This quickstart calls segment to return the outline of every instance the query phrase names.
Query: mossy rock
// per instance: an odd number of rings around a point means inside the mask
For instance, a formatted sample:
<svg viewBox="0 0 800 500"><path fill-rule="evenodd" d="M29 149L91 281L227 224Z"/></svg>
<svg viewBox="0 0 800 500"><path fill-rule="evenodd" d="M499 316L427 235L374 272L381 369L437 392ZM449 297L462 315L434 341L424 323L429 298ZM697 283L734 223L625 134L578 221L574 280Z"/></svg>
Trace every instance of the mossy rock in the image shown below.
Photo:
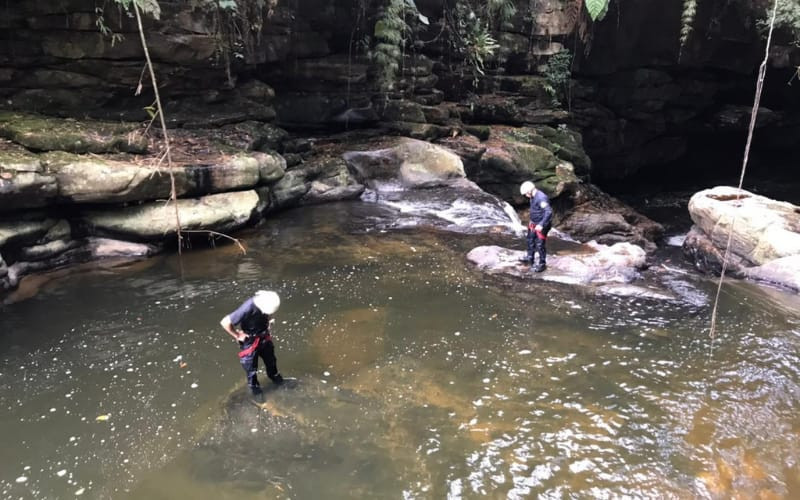
<svg viewBox="0 0 800 500"><path fill-rule="evenodd" d="M338 157L318 157L310 160L295 168L290 169L273 187L274 207L284 207L298 204L304 205L357 198L363 191L365 187L351 174L345 161Z"/></svg>
<svg viewBox="0 0 800 500"><path fill-rule="evenodd" d="M382 119L389 122L401 122L426 123L426 118L423 107L418 103L408 100L390 100L385 102L383 106L378 105L378 110Z"/></svg>
<svg viewBox="0 0 800 500"><path fill-rule="evenodd" d="M43 173L43 169L40 158L36 155L29 152L23 148L10 144L1 146L4 146L0 150L0 171L19 173L24 172Z"/></svg>
<svg viewBox="0 0 800 500"><path fill-rule="evenodd" d="M575 174L576 169L570 158L588 161L588 157L572 141L576 140L569 132L546 127L513 127L497 126L491 128L490 138L480 144L486 146L486 150L481 156L476 169L471 172L470 178L486 190L506 200L518 203L523 201L518 192L519 184L528 180L534 181L540 189L552 197L557 197L580 180ZM581 170L587 170L587 165L583 162Z"/></svg>
<svg viewBox="0 0 800 500"><path fill-rule="evenodd" d="M545 126L538 126L536 129L539 135L554 145L553 153L560 158L570 162L574 165L576 174L580 176L588 175L591 169L591 160L584 150L582 143L582 137L579 132L563 127L556 128Z"/></svg>
<svg viewBox="0 0 800 500"><path fill-rule="evenodd" d="M482 141L488 140L491 135L491 127L487 125L468 125L463 128L466 132L476 137Z"/></svg>
<svg viewBox="0 0 800 500"><path fill-rule="evenodd" d="M491 145L484 154L480 161L483 175L493 177L500 176L515 184L526 180L549 177L554 174L554 169L560 162L551 151L541 146L519 142L499 141Z"/></svg>
<svg viewBox="0 0 800 500"><path fill-rule="evenodd" d="M62 151L80 154L91 153L99 154L120 152L143 153L147 152L148 142L144 136L138 123L119 123L90 120L79 120L49 117L39 115L0 111L0 136L10 140L32 151Z"/></svg>
<svg viewBox="0 0 800 500"><path fill-rule="evenodd" d="M565 128L555 128L547 126L537 126L535 127L504 128L494 131L496 135L505 139L538 146L546 149L559 159L572 163L578 175L588 175L591 165L591 160L582 148L582 139L579 133Z"/></svg>

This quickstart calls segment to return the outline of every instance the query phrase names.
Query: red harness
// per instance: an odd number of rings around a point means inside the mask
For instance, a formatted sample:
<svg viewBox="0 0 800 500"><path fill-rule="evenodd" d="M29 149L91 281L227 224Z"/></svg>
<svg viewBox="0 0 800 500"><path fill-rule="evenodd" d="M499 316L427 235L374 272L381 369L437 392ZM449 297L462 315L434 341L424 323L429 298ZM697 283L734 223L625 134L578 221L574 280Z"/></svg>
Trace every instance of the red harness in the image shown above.
<svg viewBox="0 0 800 500"><path fill-rule="evenodd" d="M540 230L536 230L535 227L536 225L532 222L530 223L529 224L528 229L535 232L538 238L542 240L546 240L548 238Z"/></svg>
<svg viewBox="0 0 800 500"><path fill-rule="evenodd" d="M256 336L254 342L247 348L239 352L238 355L241 358L245 357L251 354L256 351L261 341L272 341L271 335L268 334L263 336Z"/></svg>

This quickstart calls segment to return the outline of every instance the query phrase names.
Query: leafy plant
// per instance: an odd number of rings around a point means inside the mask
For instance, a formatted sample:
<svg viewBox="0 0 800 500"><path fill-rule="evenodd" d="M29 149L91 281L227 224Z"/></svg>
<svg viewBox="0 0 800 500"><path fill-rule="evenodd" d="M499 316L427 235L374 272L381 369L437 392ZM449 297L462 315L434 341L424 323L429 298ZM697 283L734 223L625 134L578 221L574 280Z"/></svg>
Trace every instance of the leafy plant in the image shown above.
<svg viewBox="0 0 800 500"><path fill-rule="evenodd" d="M109 38L111 42L111 46L114 47L116 43L120 42L125 38L122 34L114 32L107 24L105 20L105 11L104 7L97 6L95 9L95 24L102 35Z"/></svg>
<svg viewBox="0 0 800 500"><path fill-rule="evenodd" d="M457 2L449 21L449 34L448 39L451 50L473 75L473 85L477 86L479 78L485 74L485 63L501 47L490 32L489 17L494 9L508 9L501 6L502 0L486 3L482 9L477 11L468 2ZM505 10L506 14L511 11ZM502 13L497 10L495 12Z"/></svg>
<svg viewBox="0 0 800 500"><path fill-rule="evenodd" d="M550 57L547 62L543 71L546 81L544 88L551 98L553 106L560 106L562 96L568 96L572 62L572 54L566 50L557 53Z"/></svg>
<svg viewBox="0 0 800 500"><path fill-rule="evenodd" d="M791 36L794 44L800 47L800 0L783 0L778 2L777 9L775 15L775 29ZM771 13L771 9L766 9L760 15L757 21L757 27L764 37L769 30Z"/></svg>
<svg viewBox="0 0 800 500"><path fill-rule="evenodd" d="M598 21L603 19L607 13L610 1L611 0L585 0L585 4L587 12L590 17L593 21Z"/></svg>

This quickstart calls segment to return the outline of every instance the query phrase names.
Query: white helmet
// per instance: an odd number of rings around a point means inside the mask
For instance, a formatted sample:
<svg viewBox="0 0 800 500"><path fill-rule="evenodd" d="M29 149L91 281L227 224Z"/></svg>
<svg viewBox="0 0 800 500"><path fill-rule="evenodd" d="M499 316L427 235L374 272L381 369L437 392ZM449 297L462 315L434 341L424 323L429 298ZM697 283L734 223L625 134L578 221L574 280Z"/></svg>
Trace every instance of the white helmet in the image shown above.
<svg viewBox="0 0 800 500"><path fill-rule="evenodd" d="M520 194L523 195L527 195L531 193L535 188L535 186L533 182L529 181L526 181L521 184L520 189Z"/></svg>
<svg viewBox="0 0 800 500"><path fill-rule="evenodd" d="M278 310L280 303L280 299L277 293L273 291L258 290L253 297L253 302L255 305L262 313L270 315L274 314Z"/></svg>

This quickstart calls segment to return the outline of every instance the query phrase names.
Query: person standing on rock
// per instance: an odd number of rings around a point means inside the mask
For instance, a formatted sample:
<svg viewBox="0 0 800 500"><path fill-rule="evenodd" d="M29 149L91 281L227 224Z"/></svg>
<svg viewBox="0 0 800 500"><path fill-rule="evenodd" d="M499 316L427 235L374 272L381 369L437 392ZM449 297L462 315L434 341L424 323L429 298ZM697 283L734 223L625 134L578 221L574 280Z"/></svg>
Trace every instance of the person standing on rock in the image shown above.
<svg viewBox="0 0 800 500"><path fill-rule="evenodd" d="M547 235L551 229L552 215L552 210L548 196L543 192L535 187L534 183L530 181L525 181L520 187L520 193L530 199L529 221L527 237L527 258L523 261L531 265L531 269L536 272L543 272L546 268L546 243ZM537 264L534 259L534 253L538 253L539 259Z"/></svg>
<svg viewBox="0 0 800 500"><path fill-rule="evenodd" d="M281 300L276 292L260 290L244 302L233 312L223 318L220 323L227 333L239 342L240 348L239 356L241 364L247 375L247 383L253 395L260 395L262 391L257 378L259 356L263 360L266 366L267 376L276 384L283 384L283 378L278 371L271 334L272 326L274 322L273 316L278 310Z"/></svg>

